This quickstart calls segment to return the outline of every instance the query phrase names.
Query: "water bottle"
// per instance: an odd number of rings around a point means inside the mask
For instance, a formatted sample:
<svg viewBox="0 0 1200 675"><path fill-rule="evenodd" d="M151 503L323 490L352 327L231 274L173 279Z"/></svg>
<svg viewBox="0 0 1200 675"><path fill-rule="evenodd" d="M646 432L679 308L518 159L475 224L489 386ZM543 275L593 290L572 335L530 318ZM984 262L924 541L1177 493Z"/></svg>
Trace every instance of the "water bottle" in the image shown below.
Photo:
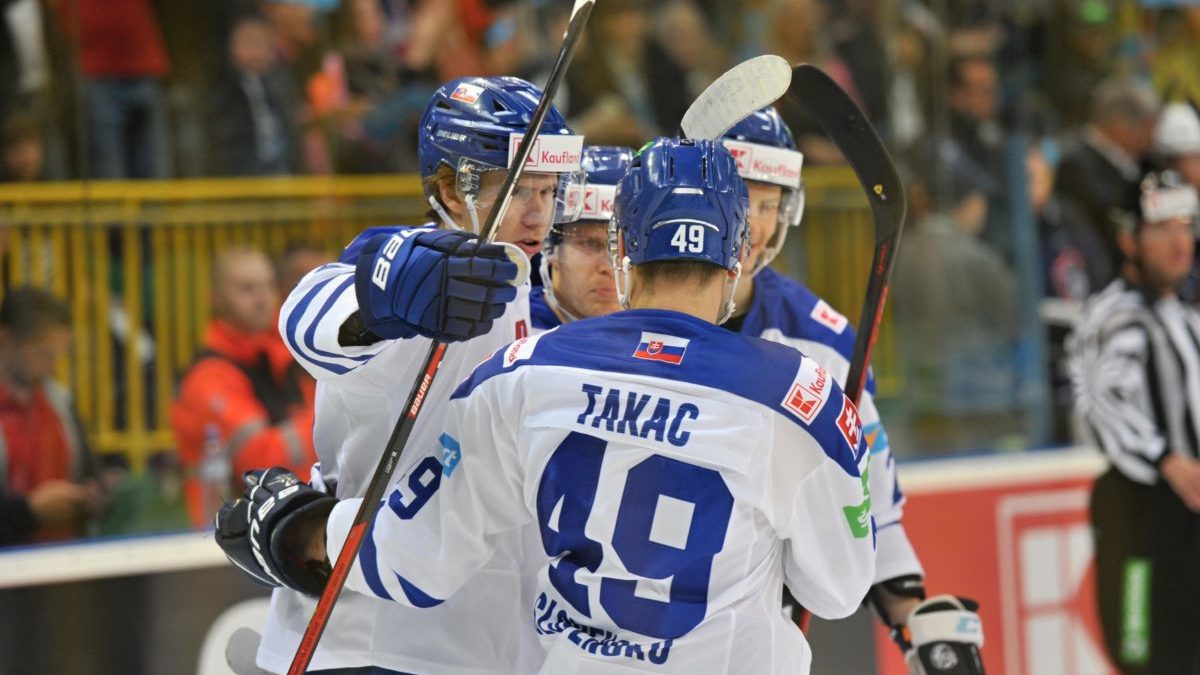
<svg viewBox="0 0 1200 675"><path fill-rule="evenodd" d="M204 491L204 499L208 512L215 513L230 496L232 466L221 437L219 425L214 422L205 426L205 437L198 474Z"/></svg>

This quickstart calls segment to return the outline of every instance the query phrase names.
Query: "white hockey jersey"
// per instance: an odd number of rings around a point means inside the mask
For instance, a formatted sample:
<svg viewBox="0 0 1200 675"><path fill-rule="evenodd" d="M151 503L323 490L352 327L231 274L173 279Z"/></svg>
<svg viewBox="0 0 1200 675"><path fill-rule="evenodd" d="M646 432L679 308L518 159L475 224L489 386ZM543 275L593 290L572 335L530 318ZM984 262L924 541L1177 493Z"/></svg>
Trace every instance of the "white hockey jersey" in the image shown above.
<svg viewBox="0 0 1200 675"><path fill-rule="evenodd" d="M324 266L306 276L285 302L280 318L281 334L298 361L318 379L314 442L325 480L336 481L336 495L343 498L363 494L431 344L425 338L385 341L366 347L343 347L338 344L339 327L358 308L353 277L358 251L370 236L398 228L374 228L363 233L343 252L342 261ZM373 665L418 675L506 675L535 671L543 655L523 607L533 595L521 566L528 556L520 541L509 539L462 594L433 610L421 611L366 595L342 593L310 666L312 670ZM428 478L430 465L440 470L441 447L437 439L444 426L448 400L456 385L492 353L528 332L528 288L526 284L488 335L449 346L396 473L407 480ZM276 589L257 660L260 667L275 672L286 672L315 605L315 600L289 589ZM536 531L531 531L526 542L537 553Z"/></svg>
<svg viewBox="0 0 1200 675"><path fill-rule="evenodd" d="M848 320L804 285L767 268L754 277L754 297L738 331L742 334L759 337L793 347L812 357L832 374L839 384L848 376L856 333ZM857 406L872 455L871 475L872 513L879 529L876 583L911 574L924 575L923 569L902 525L904 497L898 483L895 464L887 435L874 402L874 382L870 380ZM530 297L532 334L537 334L558 326L561 322L548 306L541 288L534 287Z"/></svg>
<svg viewBox="0 0 1200 675"><path fill-rule="evenodd" d="M441 471L426 481L403 481L382 506L346 587L421 607L459 598L495 549L528 523L537 523L543 548L536 600L523 610L548 652L541 674L623 673L806 674L812 656L803 635L778 609L783 584L818 617L839 618L857 609L874 578L874 524L870 514L868 453L855 409L826 371L796 350L730 332L689 315L659 310L634 310L574 323L512 344L479 367L455 392L443 435ZM347 500L335 506L326 529L330 557L337 556L361 500Z"/></svg>

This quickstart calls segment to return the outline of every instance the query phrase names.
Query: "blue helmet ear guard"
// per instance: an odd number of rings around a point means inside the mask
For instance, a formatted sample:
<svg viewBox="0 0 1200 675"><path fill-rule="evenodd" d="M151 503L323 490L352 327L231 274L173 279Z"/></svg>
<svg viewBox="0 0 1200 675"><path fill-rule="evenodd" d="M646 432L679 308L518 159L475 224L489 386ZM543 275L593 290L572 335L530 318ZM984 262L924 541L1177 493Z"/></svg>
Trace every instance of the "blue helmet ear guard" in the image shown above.
<svg viewBox="0 0 1200 675"><path fill-rule="evenodd" d="M540 89L518 77L460 77L441 86L428 101L420 122L418 136L418 158L422 180L435 176L442 165L455 171L457 192L470 200L478 195L482 173L489 170L507 170L511 156L515 155L515 143L512 134L524 134L531 122L542 94ZM526 171L560 174L559 207L555 219L561 219L572 213L565 203L573 191L581 191L583 179L579 163L582 138L574 135L559 110L551 105L539 134L534 154L526 166ZM437 200L436 189L426 180L426 198L444 220L451 220ZM551 149L542 154L550 158L548 162L539 164L539 147L544 149L552 145Z"/></svg>
<svg viewBox="0 0 1200 675"><path fill-rule="evenodd" d="M659 138L642 149L617 187L613 216L609 226L609 243L617 280L618 296L623 306L627 305L629 267L655 261L692 260L710 263L740 276L743 251L749 246L747 220L749 211L748 191L731 154L719 141L670 138ZM727 291L726 308L719 322L729 317L733 309L732 298L735 282ZM618 250L621 239L624 244L624 257Z"/></svg>

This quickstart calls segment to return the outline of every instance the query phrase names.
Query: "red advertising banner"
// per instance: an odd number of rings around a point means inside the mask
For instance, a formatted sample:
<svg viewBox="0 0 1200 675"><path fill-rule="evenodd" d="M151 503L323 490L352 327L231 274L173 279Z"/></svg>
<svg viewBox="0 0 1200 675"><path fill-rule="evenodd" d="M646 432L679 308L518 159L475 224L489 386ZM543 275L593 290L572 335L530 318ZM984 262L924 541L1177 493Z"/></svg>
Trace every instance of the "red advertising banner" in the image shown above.
<svg viewBox="0 0 1200 675"><path fill-rule="evenodd" d="M1092 481L1105 465L1096 451L1070 450L905 465L900 472L901 484L908 496L904 521L908 533L924 565L930 594L955 593L979 600L985 635L984 660L988 673L1010 675L1106 675L1117 672L1106 662L1095 605L1093 547L1088 518L1088 502ZM880 675L903 675L907 673L898 652L881 629L876 635Z"/></svg>

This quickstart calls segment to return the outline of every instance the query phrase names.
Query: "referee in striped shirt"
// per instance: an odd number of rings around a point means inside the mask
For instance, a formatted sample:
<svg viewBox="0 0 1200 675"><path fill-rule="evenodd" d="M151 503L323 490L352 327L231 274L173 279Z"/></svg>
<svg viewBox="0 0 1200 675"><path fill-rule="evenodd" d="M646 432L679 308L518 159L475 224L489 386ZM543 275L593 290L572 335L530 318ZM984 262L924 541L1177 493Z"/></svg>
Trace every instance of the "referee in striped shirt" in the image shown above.
<svg viewBox="0 0 1200 675"><path fill-rule="evenodd" d="M1091 518L1095 536L1099 609L1108 654L1124 674L1200 675L1200 396L1200 313L1179 299L1176 290L1189 274L1194 258L1198 206L1197 191L1169 173L1148 175L1120 219L1118 246L1124 257L1122 276L1088 301L1077 329L1067 344L1077 417L1084 437L1107 455L1112 467L1095 482L1091 502Z"/></svg>

